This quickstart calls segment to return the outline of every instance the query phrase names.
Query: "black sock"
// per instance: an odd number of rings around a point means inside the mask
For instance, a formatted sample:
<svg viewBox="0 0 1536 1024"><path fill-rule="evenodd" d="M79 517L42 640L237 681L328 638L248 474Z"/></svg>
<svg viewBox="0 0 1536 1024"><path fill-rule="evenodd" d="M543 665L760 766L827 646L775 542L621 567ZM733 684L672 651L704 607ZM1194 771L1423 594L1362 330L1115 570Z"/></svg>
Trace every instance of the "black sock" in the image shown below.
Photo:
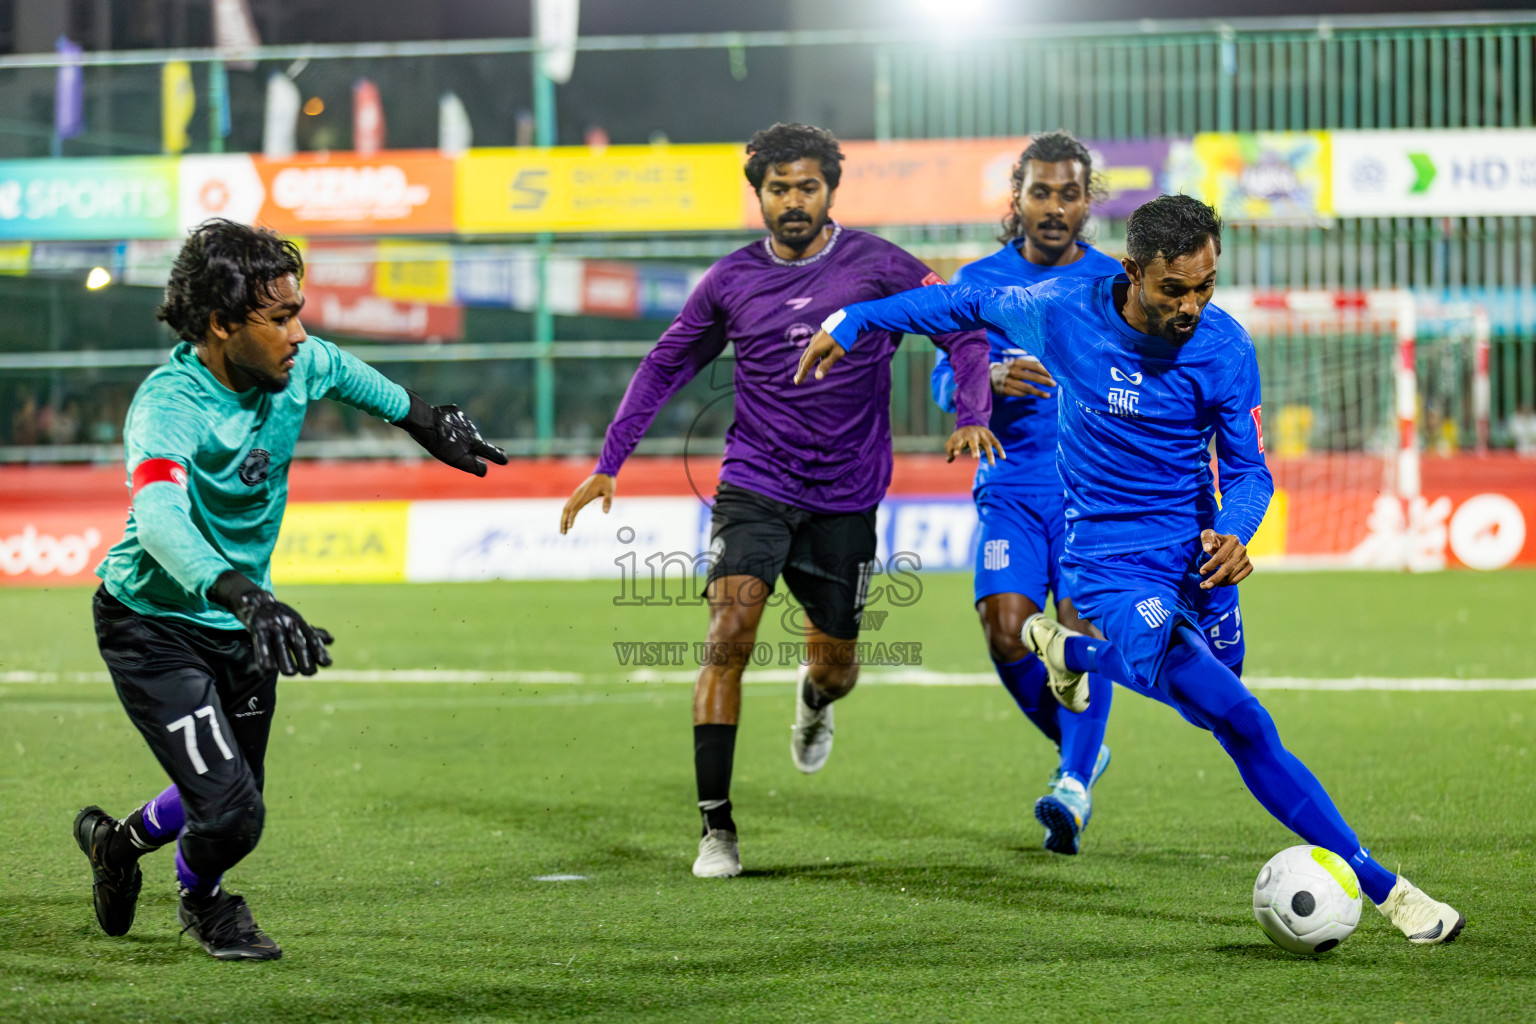
<svg viewBox="0 0 1536 1024"><path fill-rule="evenodd" d="M834 698L828 696L814 686L808 676L802 685L802 699L812 710L818 710L834 702Z"/></svg>
<svg viewBox="0 0 1536 1024"><path fill-rule="evenodd" d="M143 821L143 808L141 807L123 817L107 841L107 855L109 860L118 863L130 863L165 844L153 842Z"/></svg>
<svg viewBox="0 0 1536 1024"><path fill-rule="evenodd" d="M699 806L703 816L703 830L724 829L734 832L736 827L731 815L729 793L737 725L705 724L694 726L696 780Z"/></svg>

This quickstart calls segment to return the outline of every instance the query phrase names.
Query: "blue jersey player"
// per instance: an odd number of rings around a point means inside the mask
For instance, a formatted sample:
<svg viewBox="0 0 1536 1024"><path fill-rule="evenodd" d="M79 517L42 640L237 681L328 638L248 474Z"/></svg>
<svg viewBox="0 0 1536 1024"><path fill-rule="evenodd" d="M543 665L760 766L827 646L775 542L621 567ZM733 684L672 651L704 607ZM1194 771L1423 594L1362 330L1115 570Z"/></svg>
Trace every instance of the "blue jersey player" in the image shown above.
<svg viewBox="0 0 1536 1024"><path fill-rule="evenodd" d="M988 331L994 400L990 426L1005 448L1007 460L980 463L973 488L980 523L975 572L975 604L996 672L1023 712L1059 749L1059 765L1049 793L1035 802L1035 816L1046 827L1045 849L1074 855L1092 812L1091 789L1109 763L1109 750L1103 743L1113 690L1110 679L1091 675L1089 709L1074 714L1048 695L1046 666L1022 645L1022 623L1044 609L1047 591L1054 597L1057 621L1078 632L1091 632L1059 578L1065 524L1062 484L1056 465L1057 417L1055 384L1038 360L996 331ZM1049 132L1033 139L1012 171L1012 208L1003 223L1002 250L962 268L953 278L956 285L1025 287L1061 276L1100 278L1120 273L1119 262L1078 240L1090 210L1093 176L1092 153L1067 132ZM1240 675L1244 649L1236 589L1214 590L1201 624L1220 659ZM941 351L932 378L935 402L953 412L955 381L947 355Z"/></svg>
<svg viewBox="0 0 1536 1024"><path fill-rule="evenodd" d="M1022 623L1045 608L1047 592L1055 597L1057 620L1082 633L1089 630L1058 580L1064 527L1061 479L1055 465L1057 403L1054 382L1037 360L996 331L988 331L993 399L990 427L1006 450L1005 460L980 462L972 489L981 525L975 568L975 605L996 672L1022 711L1059 750L1059 765L1049 794L1036 801L1035 815L1046 826L1045 849L1074 855L1091 812L1091 787L1108 764L1109 750L1102 744L1113 685L1097 674L1090 681L1093 698L1085 712L1070 712L1048 694L1046 666L1021 644ZM1090 152L1067 132L1052 132L1034 138L1012 170L1012 206L1003 223L1002 249L959 270L953 280L959 286L1028 286L1057 277L1101 277L1119 272L1119 263L1079 239L1090 212L1093 166ZM955 376L947 356L941 350L932 377L934 400L947 411L954 412Z"/></svg>
<svg viewBox="0 0 1536 1024"><path fill-rule="evenodd" d="M1414 944L1450 942L1464 928L1463 916L1380 864L1360 842L1314 774L1282 744L1270 714L1213 651L1198 626L1214 591L1238 583L1253 570L1246 551L1274 489L1263 458L1260 387L1255 350L1243 327L1211 302L1220 250L1220 222L1210 208L1187 196L1163 196L1138 208L1128 222L1125 274L1097 279L1057 278L1029 288L933 287L847 307L828 318L802 359L796 378L822 377L865 330L953 331L985 326L1039 357L1060 387L1058 462L1065 487L1067 533L1062 564L1063 586L1108 641L1072 631L1040 615L1024 624L1024 643L1046 663L1053 692L1069 707L1091 703L1083 674L1098 671L1176 709L1190 723L1212 732L1235 762L1249 790L1273 816L1304 839L1349 861L1371 901ZM1213 437L1220 453L1222 495L1218 505L1208 454Z"/></svg>

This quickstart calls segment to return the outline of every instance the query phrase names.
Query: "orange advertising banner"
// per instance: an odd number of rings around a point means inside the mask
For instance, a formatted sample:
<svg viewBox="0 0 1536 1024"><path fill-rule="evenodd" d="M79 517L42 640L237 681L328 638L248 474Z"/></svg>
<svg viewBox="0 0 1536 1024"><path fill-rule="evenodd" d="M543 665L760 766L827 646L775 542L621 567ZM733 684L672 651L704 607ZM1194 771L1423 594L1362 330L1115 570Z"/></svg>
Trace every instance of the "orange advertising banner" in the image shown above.
<svg viewBox="0 0 1536 1024"><path fill-rule="evenodd" d="M1017 138L908 140L887 142L847 141L840 143L845 156L842 177L834 202L833 215L842 224L853 226L932 223L974 223L1000 220L1009 205L1011 169L1030 140L1026 136ZM743 187L743 225L751 229L763 226L759 203L749 184Z"/></svg>
<svg viewBox="0 0 1536 1024"><path fill-rule="evenodd" d="M392 233L413 234L451 233L454 229L454 161L433 151L390 151L371 158L350 154L307 155L277 162L248 154L187 157L180 162L180 220L185 230L212 216L265 225L284 234L317 236Z"/></svg>

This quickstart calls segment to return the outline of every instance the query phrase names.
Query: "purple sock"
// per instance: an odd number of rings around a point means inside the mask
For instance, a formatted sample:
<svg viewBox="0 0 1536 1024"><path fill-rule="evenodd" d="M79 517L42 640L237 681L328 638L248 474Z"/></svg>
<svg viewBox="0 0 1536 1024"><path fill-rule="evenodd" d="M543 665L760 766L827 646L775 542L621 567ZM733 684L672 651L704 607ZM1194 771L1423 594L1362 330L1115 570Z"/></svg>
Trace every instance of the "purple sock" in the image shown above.
<svg viewBox="0 0 1536 1024"><path fill-rule="evenodd" d="M217 892L221 876L206 877L198 875L188 864L184 857L180 841L178 842L175 857L176 875L183 894L201 898L209 896Z"/></svg>
<svg viewBox="0 0 1536 1024"><path fill-rule="evenodd" d="M177 787L173 784L144 806L142 815L145 830L151 839L157 841L166 841L179 834L185 823L185 816Z"/></svg>
<svg viewBox="0 0 1536 1024"><path fill-rule="evenodd" d="M1063 775L1077 778L1085 788L1089 786L1094 765L1104 738L1112 700L1113 681L1101 672L1089 674L1089 707L1081 713L1074 713L1052 700L1061 737L1061 770Z"/></svg>
<svg viewBox="0 0 1536 1024"><path fill-rule="evenodd" d="M1060 706L1048 690L1046 666L1033 654L1009 663L994 663L994 667L1007 690L1030 721L1054 743L1060 744L1063 739L1056 712Z"/></svg>

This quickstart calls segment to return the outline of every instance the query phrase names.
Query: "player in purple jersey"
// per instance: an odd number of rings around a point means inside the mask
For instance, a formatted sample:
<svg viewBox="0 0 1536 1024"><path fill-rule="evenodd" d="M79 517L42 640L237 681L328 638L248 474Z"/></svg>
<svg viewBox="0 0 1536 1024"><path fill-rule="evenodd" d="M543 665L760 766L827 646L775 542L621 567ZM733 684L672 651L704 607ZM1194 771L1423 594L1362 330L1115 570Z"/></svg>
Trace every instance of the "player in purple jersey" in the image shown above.
<svg viewBox="0 0 1536 1024"><path fill-rule="evenodd" d="M833 134L807 125L779 124L753 135L745 174L758 195L769 236L721 259L707 272L681 312L637 369L610 427L594 474L579 486L563 509L561 528L565 533L582 507L601 497L605 513L611 506L618 471L664 403L733 341L735 356L735 419L728 431L713 515L707 588L710 650L723 654L702 665L694 693L695 769L703 831L693 871L698 877L732 877L742 871L729 791L741 697L741 679L768 596L781 575L805 611L807 661L800 668L791 751L795 766L807 774L821 769L830 754L833 735L832 702L848 694L858 678L856 640L876 552L875 513L891 479L890 362L902 334L871 331L837 383L802 389L791 380L801 351L824 317L851 302L878 298L941 280L917 259L874 235L845 228L829 218L843 158ZM958 382L957 427L945 446L951 460L966 449L994 460L1002 452L987 425L991 404L986 336L970 331L934 336L935 345L948 353Z"/></svg>

